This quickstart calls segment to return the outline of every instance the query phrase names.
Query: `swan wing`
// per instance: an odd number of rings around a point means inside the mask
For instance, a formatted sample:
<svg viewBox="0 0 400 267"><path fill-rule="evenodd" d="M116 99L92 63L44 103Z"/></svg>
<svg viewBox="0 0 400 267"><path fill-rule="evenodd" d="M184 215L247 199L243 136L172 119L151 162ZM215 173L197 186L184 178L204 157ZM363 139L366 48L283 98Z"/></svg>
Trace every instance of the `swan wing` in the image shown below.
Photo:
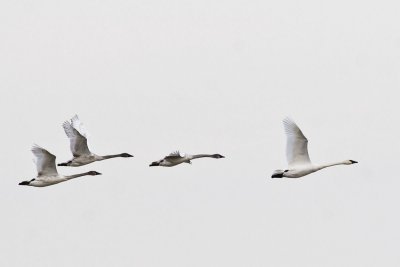
<svg viewBox="0 0 400 267"><path fill-rule="evenodd" d="M182 158L182 157L179 151L175 151L169 154L169 155L164 158L164 159L168 160L170 159L172 160Z"/></svg>
<svg viewBox="0 0 400 267"><path fill-rule="evenodd" d="M38 176L51 176L58 175L57 171L55 161L57 157L50 153L45 149L37 145L34 145L31 150L35 157L34 161L36 165Z"/></svg>
<svg viewBox="0 0 400 267"><path fill-rule="evenodd" d="M89 136L87 131L85 127L81 121L79 119L78 115L75 115L75 116L71 118L71 123L73 127L74 128L83 136L86 138Z"/></svg>
<svg viewBox="0 0 400 267"><path fill-rule="evenodd" d="M292 119L286 117L283 121L285 131L287 139L286 154L289 167L290 166L307 165L311 163L308 152L308 141L300 129Z"/></svg>
<svg viewBox="0 0 400 267"><path fill-rule="evenodd" d="M66 134L70 140L70 149L74 157L78 157L84 155L90 155L91 153L88 147L87 142L87 138L84 136L77 130L73 127L73 124L68 121L63 122L63 127Z"/></svg>

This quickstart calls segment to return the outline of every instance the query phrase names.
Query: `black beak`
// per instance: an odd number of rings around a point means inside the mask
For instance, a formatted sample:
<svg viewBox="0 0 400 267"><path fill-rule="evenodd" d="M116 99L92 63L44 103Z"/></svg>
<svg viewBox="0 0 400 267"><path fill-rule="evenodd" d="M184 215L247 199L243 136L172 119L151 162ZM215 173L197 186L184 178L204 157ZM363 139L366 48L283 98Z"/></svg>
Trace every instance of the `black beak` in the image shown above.
<svg viewBox="0 0 400 267"><path fill-rule="evenodd" d="M358 163L357 161L351 160L349 161L353 164Z"/></svg>
<svg viewBox="0 0 400 267"><path fill-rule="evenodd" d="M274 174L270 177L273 178L282 178L283 176L283 174L281 174L277 173L279 174Z"/></svg>
<svg viewBox="0 0 400 267"><path fill-rule="evenodd" d="M158 166L160 165L156 162L152 162L149 166L149 167L154 166Z"/></svg>
<svg viewBox="0 0 400 267"><path fill-rule="evenodd" d="M24 182L20 182L19 185L29 185L30 181L22 181Z"/></svg>
<svg viewBox="0 0 400 267"><path fill-rule="evenodd" d="M69 166L65 163L60 163L58 164L56 165L58 166Z"/></svg>

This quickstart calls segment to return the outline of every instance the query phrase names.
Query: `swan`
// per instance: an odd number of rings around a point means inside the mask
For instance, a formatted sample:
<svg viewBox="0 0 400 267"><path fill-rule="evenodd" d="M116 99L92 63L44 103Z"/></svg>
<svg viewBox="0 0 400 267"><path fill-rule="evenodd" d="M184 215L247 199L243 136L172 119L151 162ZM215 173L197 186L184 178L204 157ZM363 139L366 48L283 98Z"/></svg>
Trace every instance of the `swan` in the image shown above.
<svg viewBox="0 0 400 267"><path fill-rule="evenodd" d="M45 149L37 145L34 145L31 150L35 157L34 162L36 163L37 173L37 177L28 181L23 181L18 184L23 185L39 187L43 187L52 185L67 181L76 178L83 176L89 175L93 176L97 175L101 175L101 173L95 171L91 171L79 174L71 175L67 176L59 175L57 171L55 161L56 157Z"/></svg>
<svg viewBox="0 0 400 267"><path fill-rule="evenodd" d="M157 166L170 167L183 163L187 163L191 164L191 160L199 158L203 158L206 157L220 159L218 158L223 158L225 157L219 154L204 154L190 155L186 154L182 155L179 151L175 151L162 159L158 161L153 162L148 166Z"/></svg>
<svg viewBox="0 0 400 267"><path fill-rule="evenodd" d="M87 134L86 134L82 124L76 114L70 121L64 121L63 126L64 130L67 136L70 140L70 149L73 155L73 159L67 162L59 163L58 166L69 166L76 167L85 165L97 161L118 157L134 157L130 154L126 153L117 154L113 155L100 156L93 153L89 150L87 143Z"/></svg>
<svg viewBox="0 0 400 267"><path fill-rule="evenodd" d="M320 165L313 165L310 160L307 147L308 143L307 139L299 128L294 121L289 118L285 118L283 121L285 131L287 139L286 154L287 159L288 163L288 169L284 170L277 170L272 174L271 178L280 178L284 177L289 178L298 178L320 170L329 167L339 165L349 165L354 164L359 162L352 160L346 160L338 162L328 164Z"/></svg>

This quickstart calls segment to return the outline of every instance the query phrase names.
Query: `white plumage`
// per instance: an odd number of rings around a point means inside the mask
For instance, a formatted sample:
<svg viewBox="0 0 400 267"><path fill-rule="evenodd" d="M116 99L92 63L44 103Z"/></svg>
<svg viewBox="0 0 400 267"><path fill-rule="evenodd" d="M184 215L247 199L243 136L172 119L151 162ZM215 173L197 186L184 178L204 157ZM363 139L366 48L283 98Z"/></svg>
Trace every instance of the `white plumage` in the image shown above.
<svg viewBox="0 0 400 267"><path fill-rule="evenodd" d="M153 162L148 166L157 166L170 167L175 166L182 163L187 163L191 164L191 160L199 158L203 158L206 157L220 159L218 158L223 158L225 157L219 154L200 154L194 155L182 154L178 151L176 151L169 154L169 155L158 161Z"/></svg>
<svg viewBox="0 0 400 267"><path fill-rule="evenodd" d="M21 185L25 185L39 187L43 187L56 184L62 182L75 178L87 175L100 175L100 173L93 171L88 172L74 175L67 176L59 175L56 168L56 162L55 164L56 157L45 149L37 145L34 145L31 150L35 157L34 161L36 165L37 173L37 177L28 181L24 181L18 184Z"/></svg>
<svg viewBox="0 0 400 267"><path fill-rule="evenodd" d="M70 149L72 153L73 157L70 161L58 164L58 166L69 166L76 167L85 165L97 161L118 157L134 157L127 153L123 153L119 154L111 155L100 156L95 154L90 151L88 146L87 139L87 132L81 121L76 114L70 121L66 121L63 123L63 127L66 134L70 141Z"/></svg>
<svg viewBox="0 0 400 267"><path fill-rule="evenodd" d="M291 167L302 165L307 165L311 164L311 162L308 153L308 141L307 139L297 125L290 119L286 117L283 121L285 131L287 138L286 154L287 158L288 164Z"/></svg>
<svg viewBox="0 0 400 267"><path fill-rule="evenodd" d="M272 174L271 178L280 178L284 177L291 178L298 178L309 174L325 168L337 165L348 165L353 164L358 162L351 160L347 160L329 164L321 165L316 166L311 163L308 152L308 141L300 129L292 119L286 117L283 121L284 128L287 140L286 149L286 153L288 165L288 169L284 170L277 170Z"/></svg>

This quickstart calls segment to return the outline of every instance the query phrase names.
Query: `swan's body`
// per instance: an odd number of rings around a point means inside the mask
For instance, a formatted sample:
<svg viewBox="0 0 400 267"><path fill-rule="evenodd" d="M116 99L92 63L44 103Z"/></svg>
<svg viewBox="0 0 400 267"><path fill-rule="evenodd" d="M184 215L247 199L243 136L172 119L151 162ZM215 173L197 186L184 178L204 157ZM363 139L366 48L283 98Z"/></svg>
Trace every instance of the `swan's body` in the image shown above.
<svg viewBox="0 0 400 267"><path fill-rule="evenodd" d="M97 161L118 157L134 157L127 153L116 154L114 155L100 156L93 153L89 150L87 143L87 136L85 132L82 124L76 114L71 120L63 123L63 127L66 134L70 140L70 149L73 155L73 157L70 161L63 163L58 164L58 166L69 166L76 167L85 165Z"/></svg>
<svg viewBox="0 0 400 267"><path fill-rule="evenodd" d="M190 155L184 154L186 155L182 155L177 151L176 151L158 161L153 162L148 166L157 166L170 167L175 166L182 163L187 163L191 164L191 160L199 158L203 158L206 157L220 159L218 158L223 158L225 157L219 154L204 154Z"/></svg>
<svg viewBox="0 0 400 267"><path fill-rule="evenodd" d="M351 160L347 160L329 164L321 165L313 165L310 160L308 152L308 141L298 126L290 119L286 118L283 122L287 139L286 153L288 164L288 169L284 170L277 170L273 173L271 178L280 178L284 177L291 178L298 178L320 170L329 167L339 165L350 165L358 162Z"/></svg>
<svg viewBox="0 0 400 267"><path fill-rule="evenodd" d="M24 181L18 184L21 185L25 185L39 187L43 187L52 185L67 181L71 179L77 178L82 176L91 175L100 175L100 173L93 171L88 172L69 176L65 176L58 174L55 161L56 157L43 148L36 145L32 147L32 152L35 157L35 161L38 174L36 178L32 179L29 181Z"/></svg>

